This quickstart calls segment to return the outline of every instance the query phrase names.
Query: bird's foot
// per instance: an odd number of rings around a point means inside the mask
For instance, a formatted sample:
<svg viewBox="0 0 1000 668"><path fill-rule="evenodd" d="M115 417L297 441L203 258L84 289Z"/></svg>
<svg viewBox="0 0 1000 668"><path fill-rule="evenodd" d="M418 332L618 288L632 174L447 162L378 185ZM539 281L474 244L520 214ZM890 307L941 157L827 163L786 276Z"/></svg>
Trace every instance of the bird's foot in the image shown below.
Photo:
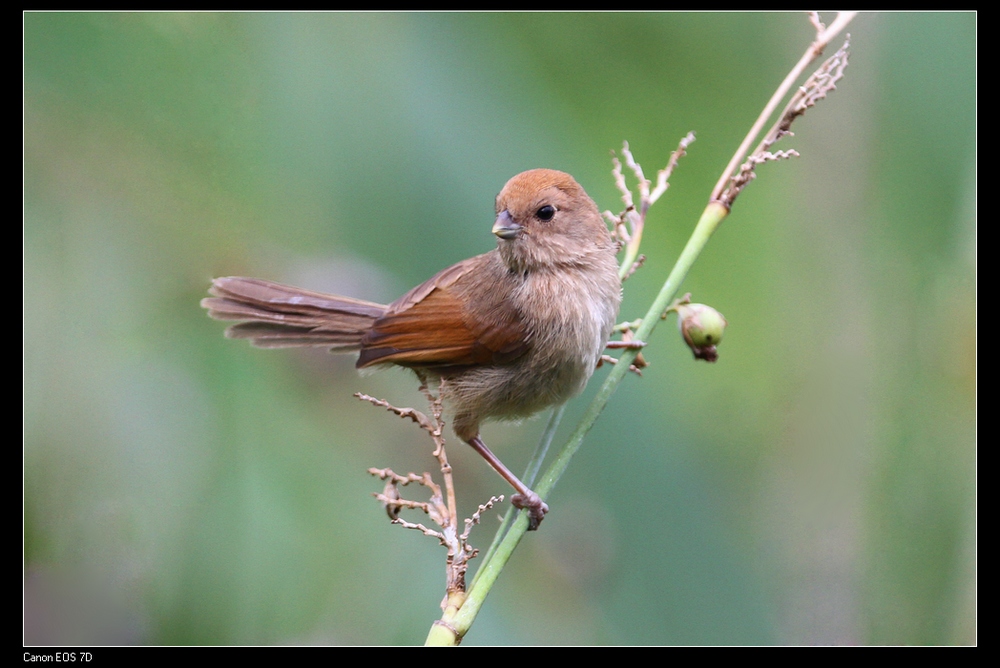
<svg viewBox="0 0 1000 668"><path fill-rule="evenodd" d="M537 529L549 508L534 491L529 490L524 494L520 493L512 495L511 500L514 507L528 511L529 522L528 530L533 531Z"/></svg>

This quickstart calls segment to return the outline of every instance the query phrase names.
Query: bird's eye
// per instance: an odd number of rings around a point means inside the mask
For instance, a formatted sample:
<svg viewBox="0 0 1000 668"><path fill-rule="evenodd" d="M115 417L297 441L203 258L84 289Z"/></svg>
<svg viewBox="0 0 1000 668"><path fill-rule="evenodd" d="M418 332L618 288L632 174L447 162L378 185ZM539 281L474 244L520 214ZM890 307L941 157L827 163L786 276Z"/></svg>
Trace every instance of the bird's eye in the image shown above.
<svg viewBox="0 0 1000 668"><path fill-rule="evenodd" d="M556 211L555 207L550 205L546 205L541 207L537 210L536 215L540 220L544 221L548 221L552 219Z"/></svg>

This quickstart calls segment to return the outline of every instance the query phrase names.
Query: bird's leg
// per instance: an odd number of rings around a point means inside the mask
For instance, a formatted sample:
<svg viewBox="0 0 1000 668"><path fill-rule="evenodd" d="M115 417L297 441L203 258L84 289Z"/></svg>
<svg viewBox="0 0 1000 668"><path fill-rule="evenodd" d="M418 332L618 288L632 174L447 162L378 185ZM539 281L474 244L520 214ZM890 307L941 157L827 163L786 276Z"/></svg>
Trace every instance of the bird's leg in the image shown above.
<svg viewBox="0 0 1000 668"><path fill-rule="evenodd" d="M539 496L522 482L491 452L478 435L467 441L504 479L508 481L517 492L511 499L512 504L518 508L527 510L529 517L529 523L528 530L536 530L549 509Z"/></svg>

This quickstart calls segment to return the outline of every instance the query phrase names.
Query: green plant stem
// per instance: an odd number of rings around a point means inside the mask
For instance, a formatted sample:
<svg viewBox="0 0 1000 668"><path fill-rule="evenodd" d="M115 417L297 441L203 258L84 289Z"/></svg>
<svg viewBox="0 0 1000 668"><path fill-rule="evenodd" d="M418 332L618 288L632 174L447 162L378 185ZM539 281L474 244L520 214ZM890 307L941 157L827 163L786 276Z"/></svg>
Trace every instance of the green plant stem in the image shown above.
<svg viewBox="0 0 1000 668"><path fill-rule="evenodd" d="M809 63L821 54L826 45L854 18L856 12L841 12L829 27L821 30L800 61L779 88L721 177L698 223L660 291L635 333L637 340L646 341L678 293L681 284L712 235L729 213L729 206L717 200L737 165L784 93ZM528 518L521 512L507 533L481 566L465 600L448 606L441 618L432 628L426 641L428 645L457 645L471 626L494 583L527 529ZM638 354L638 349L625 349L617 364L611 371L568 441L534 489L542 498L546 498L568 466L570 461ZM626 276L638 254L638 240L627 248L620 275ZM818 15L814 15L815 23L819 29Z"/></svg>
<svg viewBox="0 0 1000 668"><path fill-rule="evenodd" d="M529 519L522 512L490 558L481 566L463 604L453 614L450 607L441 618L442 623L433 625L426 641L427 645L457 644L471 626L493 585L527 529ZM717 202L710 201L667 279L636 332L636 339L646 341L677 294L681 284L710 238L728 214L728 208ZM535 490L544 500L552 490L617 387L640 350L626 349L601 386L575 430L557 457L545 472Z"/></svg>

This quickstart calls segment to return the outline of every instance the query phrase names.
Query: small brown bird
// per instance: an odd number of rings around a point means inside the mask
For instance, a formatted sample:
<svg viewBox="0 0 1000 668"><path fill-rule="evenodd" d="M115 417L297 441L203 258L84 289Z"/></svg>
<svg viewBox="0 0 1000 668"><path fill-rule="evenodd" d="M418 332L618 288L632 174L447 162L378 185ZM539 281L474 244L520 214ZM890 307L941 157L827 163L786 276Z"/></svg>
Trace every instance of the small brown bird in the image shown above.
<svg viewBox="0 0 1000 668"><path fill-rule="evenodd" d="M423 382L441 381L442 398L453 419L454 432L484 457L517 491L511 503L529 511L529 529L536 529L549 507L487 448L479 434L484 420L521 418L565 401L583 389L597 365L616 320L621 296L615 245L593 200L568 173L539 168L512 177L496 198L496 218L492 231L498 238L497 249L450 266L388 305L325 294L251 278L216 278L203 305L215 319L245 321L227 328L227 337L246 338L259 347L325 346L333 352L360 352L356 367L395 364L413 369Z"/></svg>

